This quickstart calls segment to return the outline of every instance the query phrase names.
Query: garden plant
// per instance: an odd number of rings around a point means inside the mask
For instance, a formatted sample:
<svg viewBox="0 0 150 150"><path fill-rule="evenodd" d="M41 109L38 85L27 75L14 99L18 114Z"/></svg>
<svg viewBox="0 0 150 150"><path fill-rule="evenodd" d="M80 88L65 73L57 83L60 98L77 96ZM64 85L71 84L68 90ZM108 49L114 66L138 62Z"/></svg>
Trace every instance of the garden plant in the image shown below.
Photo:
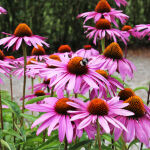
<svg viewBox="0 0 150 150"><path fill-rule="evenodd" d="M73 50L69 45L62 43L55 53L48 55L45 48L49 49L48 39L39 35L34 34L29 26L25 22L20 24L10 33L2 32L6 37L0 39L0 44L3 48L0 52L0 74L3 75L0 79L0 150L79 150L127 150L131 149L148 150L150 147L150 109L149 105L150 87L138 87L132 90L126 82L127 79L133 80L136 67L128 58L128 44L131 38L141 39L146 38L150 39L150 24L142 24L132 27L126 23L131 18L118 9L124 7L128 7L128 2L125 0L114 0L117 9L111 7L108 0L99 0L92 11L80 13L77 17L77 21L82 18L84 32L87 39L86 43L93 41L93 45L86 44L78 50ZM13 95L14 90L13 85L13 77L17 78L19 83L23 77L23 87L20 87L22 94L18 101L15 101ZM16 58L10 55L5 56L4 51L12 51L23 52L22 57ZM137 95L135 91L145 89L147 96L147 102L143 101L143 98ZM5 84L3 77L10 79L10 92L3 90L3 84ZM0 15L7 15L9 12L0 6ZM28 77L31 82L31 87L26 87L26 81ZM33 48L30 56L26 56L29 48ZM30 95L26 94L26 90L31 91ZM38 84L34 82L38 80ZM118 28L121 24L121 29Z"/></svg>

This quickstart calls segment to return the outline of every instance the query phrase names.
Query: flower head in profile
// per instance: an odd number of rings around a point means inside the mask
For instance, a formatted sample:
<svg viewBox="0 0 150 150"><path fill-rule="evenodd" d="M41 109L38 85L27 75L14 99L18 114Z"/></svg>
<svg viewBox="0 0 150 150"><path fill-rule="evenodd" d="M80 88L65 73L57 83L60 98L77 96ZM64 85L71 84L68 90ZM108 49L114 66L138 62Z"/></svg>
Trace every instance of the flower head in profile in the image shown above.
<svg viewBox="0 0 150 150"><path fill-rule="evenodd" d="M118 7L119 6L120 8L121 4L124 6L126 6L128 4L126 0L115 0L115 1Z"/></svg>
<svg viewBox="0 0 150 150"><path fill-rule="evenodd" d="M89 26L82 26L87 29L86 32L89 32L86 37L90 39L93 38L94 38L93 42L96 46L96 41L97 39L101 40L101 39L105 38L106 35L108 35L110 39L112 39L116 42L117 42L117 38L118 38L124 42L124 44L127 44L128 38L128 34L124 34L123 31L119 31L121 30L111 28L111 24L109 20L103 18L99 19L96 23L95 27Z"/></svg>
<svg viewBox="0 0 150 150"><path fill-rule="evenodd" d="M46 64L49 66L55 66L55 68L50 68L52 67L46 68L44 68L40 70L40 76L46 79L50 78L55 77L55 80L51 83L51 87L54 86L55 86L55 90L59 89L64 88L68 91L70 91L74 90L75 93L79 93L83 82L93 88L99 88L97 84L98 82L100 85L102 80L107 86L109 86L109 82L102 76L96 72L95 71L99 65L95 65L95 61L93 60L89 61L87 60L89 59L78 56L75 56L70 59L65 57L61 57L61 62L59 61L54 60L50 59L46 61Z"/></svg>
<svg viewBox="0 0 150 150"><path fill-rule="evenodd" d="M124 24L128 18L129 17L121 12L123 11L117 10L116 10L112 8L111 7L107 1L108 0L100 0L96 6L95 9L95 11L87 12L81 14L77 16L78 18L83 17L85 18L84 24L90 19L94 19L95 24L99 19L103 17L104 18L108 20L114 24L118 27L118 25L115 19L116 19L116 18L120 20L122 24Z"/></svg>
<svg viewBox="0 0 150 150"><path fill-rule="evenodd" d="M24 42L29 46L33 45L34 47L38 48L37 44L38 45L43 46L43 44L47 46L48 48L49 46L49 44L48 44L44 41L46 38L36 35L34 35L28 25L24 23L20 23L16 28L13 34L4 33L4 32L2 33L10 36L2 39L0 39L0 45L5 45L5 48L9 49L12 45L13 46L13 50L18 50L20 47L22 43L23 42Z"/></svg>
<svg viewBox="0 0 150 150"><path fill-rule="evenodd" d="M136 71L135 65L134 67L133 63L128 60L124 58L123 57L123 52L121 48L118 43L112 42L114 43L112 43L104 49L103 55L100 55L97 60L101 62L101 64L100 68L106 70L108 70L110 75L114 73L115 71L119 72L119 73L124 81L127 75L131 78L133 78L133 73L135 69Z"/></svg>
<svg viewBox="0 0 150 150"><path fill-rule="evenodd" d="M139 24L141 25L136 25L135 30L137 30L139 34L139 38L145 38L143 37L148 36L149 37L149 41L150 39L150 24Z"/></svg>
<svg viewBox="0 0 150 150"><path fill-rule="evenodd" d="M135 30L137 29L133 28L129 25L124 25L121 30L124 31L124 34L130 34L127 36L131 36L139 38L139 33Z"/></svg>
<svg viewBox="0 0 150 150"><path fill-rule="evenodd" d="M115 140L119 140L118 139L122 133L124 138L125 142L131 142L135 139L137 139L141 142L143 143L148 147L150 147L149 138L150 140L150 109L145 105L140 97L135 95L130 97L126 100L125 99L124 104L127 103L129 103L129 105L123 109L134 112L134 114L135 115L126 117L124 116L117 116L117 119L123 124L127 127L128 131L129 132L125 132L121 129L115 128L114 132L115 138Z"/></svg>
<svg viewBox="0 0 150 150"><path fill-rule="evenodd" d="M109 87L106 87L105 84L103 84L99 85L99 89L92 89L90 95L90 99L94 99L96 97L100 97L100 98L102 97L107 98L108 96L108 92L112 98L113 97L116 96L117 90L118 89L116 88L123 89L123 85L118 81L114 78L110 76L107 72L107 71L102 70L99 69L95 71L100 74L109 81L110 85Z"/></svg>
<svg viewBox="0 0 150 150"><path fill-rule="evenodd" d="M7 14L7 10L0 6L0 14Z"/></svg>
<svg viewBox="0 0 150 150"><path fill-rule="evenodd" d="M73 107L67 104L67 102L73 102L73 100L68 98L60 98L50 97L44 99L45 103L46 104L30 104L25 106L25 108L30 110L33 111L40 112L44 112L44 114L33 123L31 128L32 128L40 124L41 124L38 129L37 131L37 135L38 135L47 128L48 128L48 136L50 136L52 131L58 129L58 133L60 142L64 142L63 141L65 137L66 136L68 143L71 143L74 136L76 137L74 130L74 128L76 128L74 123L70 121L70 113L68 113L68 110L75 110L75 107Z"/></svg>
<svg viewBox="0 0 150 150"><path fill-rule="evenodd" d="M51 88L50 85L50 79L46 79L48 80L44 79L43 82L36 84L33 86L35 92L40 90L45 91L46 89L50 89ZM32 89L32 87L29 87L29 89Z"/></svg>
<svg viewBox="0 0 150 150"><path fill-rule="evenodd" d="M134 91L130 88L125 88L119 92L118 95L120 98L120 100L124 101L133 96L135 96L135 95Z"/></svg>
<svg viewBox="0 0 150 150"><path fill-rule="evenodd" d="M80 49L77 51L76 52L77 55L85 58L90 58L94 56L98 56L99 54L98 50L97 50L91 47L93 46L90 45L83 45L85 46L81 49Z"/></svg>
<svg viewBox="0 0 150 150"><path fill-rule="evenodd" d="M50 93L46 93L42 90L38 90L34 92L34 94L24 96L26 97L24 98L28 100L28 101L34 98L42 96L50 95ZM46 102L42 101L44 100L37 102L37 104L41 104ZM21 99L22 101L22 98Z"/></svg>
<svg viewBox="0 0 150 150"><path fill-rule="evenodd" d="M80 125L79 123L78 129L82 129L90 125L91 124L96 124L97 119L99 123L102 130L107 133L110 133L110 124L116 127L117 128L127 131L124 125L114 117L117 116L130 116L135 114L127 110L123 110L124 107L128 106L128 104L119 102L119 97L115 97L108 101L107 101L103 99L97 98L94 99L85 103L83 102L76 103L72 102L66 102L71 106L76 108L76 109L72 111L69 111L67 112L72 113L73 117L72 115L71 121L75 121L79 119L81 120Z"/></svg>
<svg viewBox="0 0 150 150"><path fill-rule="evenodd" d="M46 54L45 50L42 46L38 45L37 44L38 48L34 47L32 50L31 54L31 58L35 58L37 61L41 61L45 59L47 57L48 57Z"/></svg>

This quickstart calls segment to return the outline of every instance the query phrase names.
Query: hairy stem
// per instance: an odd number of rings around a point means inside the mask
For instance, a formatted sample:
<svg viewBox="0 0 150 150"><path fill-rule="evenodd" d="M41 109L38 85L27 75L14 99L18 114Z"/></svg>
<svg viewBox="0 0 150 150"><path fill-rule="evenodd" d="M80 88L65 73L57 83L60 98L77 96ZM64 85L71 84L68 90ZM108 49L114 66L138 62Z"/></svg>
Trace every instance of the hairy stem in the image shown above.
<svg viewBox="0 0 150 150"><path fill-rule="evenodd" d="M27 59L27 55L26 46L24 42L22 45L24 60L24 76L23 89L23 94L22 107L22 113L24 113L25 99L25 95L26 81L26 67ZM21 127L23 124L23 117L21 120Z"/></svg>
<svg viewBox="0 0 150 150"><path fill-rule="evenodd" d="M100 130L100 126L98 120L98 118L96 124L97 122L97 137L99 150L102 150L101 145L101 139Z"/></svg>
<svg viewBox="0 0 150 150"><path fill-rule="evenodd" d="M13 88L12 75L10 73L10 84L11 98L12 103L13 101ZM15 131L16 130L15 127L15 117L13 112L12 113L13 126L13 130ZM15 144L16 139L15 135L14 138L14 142Z"/></svg>

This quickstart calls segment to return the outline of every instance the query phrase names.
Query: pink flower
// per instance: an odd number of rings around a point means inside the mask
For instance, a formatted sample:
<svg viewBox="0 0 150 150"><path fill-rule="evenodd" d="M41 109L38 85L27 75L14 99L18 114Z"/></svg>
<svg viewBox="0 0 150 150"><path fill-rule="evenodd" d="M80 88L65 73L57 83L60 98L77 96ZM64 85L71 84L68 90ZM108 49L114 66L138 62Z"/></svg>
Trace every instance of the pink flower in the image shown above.
<svg viewBox="0 0 150 150"><path fill-rule="evenodd" d="M118 81L114 78L109 75L106 71L102 70L96 70L96 72L100 74L104 77L109 81L110 85L109 87L99 85L99 89L92 89L90 95L90 99L92 99L96 97L102 98L101 97L107 98L108 94L109 93L111 97L116 96L117 90L117 88L122 89L123 89L123 85Z"/></svg>
<svg viewBox="0 0 150 150"><path fill-rule="evenodd" d="M41 61L45 60L48 56L46 54L45 50L42 46L38 45L37 44L38 48L34 47L32 50L31 54L31 58L35 58L37 61Z"/></svg>
<svg viewBox="0 0 150 150"><path fill-rule="evenodd" d="M24 59L25 58L21 57L17 59L13 62L16 68L14 69L12 73L14 76L18 76L18 80L19 79L24 75ZM26 72L26 75L29 77L35 78L35 76L39 73L37 69L35 73L35 71L33 72L31 72L31 70L27 68ZM32 65L35 60L36 63L36 59L28 57L27 58L27 67L30 65Z"/></svg>
<svg viewBox="0 0 150 150"><path fill-rule="evenodd" d="M93 37L94 37L93 43L96 45L96 41L97 39L101 40L101 39L105 38L106 34L112 39L116 42L117 42L116 36L117 37L123 41L125 45L126 43L127 45L128 37L129 35L128 34L124 34L124 32L117 29L112 29L111 27L111 23L106 19L99 19L99 22L98 20L95 27L89 26L84 26L82 27L87 28L86 32L84 33L89 32L89 33L86 37L90 39Z"/></svg>
<svg viewBox="0 0 150 150"><path fill-rule="evenodd" d="M120 3L121 4L124 6L126 6L128 4L126 0L115 0L116 4L120 7Z"/></svg>
<svg viewBox="0 0 150 150"><path fill-rule="evenodd" d="M122 31L124 31L124 34L129 34L129 36L133 36L139 38L139 34L135 28L133 28L129 25L125 25L122 27Z"/></svg>
<svg viewBox="0 0 150 150"><path fill-rule="evenodd" d="M43 82L35 85L33 87L35 92L41 90L45 91L48 87L48 89L52 88L50 86L50 79L46 79L48 80L43 80ZM32 87L29 87L29 89L32 89Z"/></svg>
<svg viewBox="0 0 150 150"><path fill-rule="evenodd" d="M95 49L91 47L93 46L89 45L84 45L84 48L80 49L77 51L76 52L77 55L85 58L91 58L91 57L99 55L99 52Z"/></svg>
<svg viewBox="0 0 150 150"><path fill-rule="evenodd" d="M49 46L49 44L48 44L44 41L46 38L36 35L33 35L33 34L30 28L24 23L22 23L18 25L14 32L14 34L2 33L10 36L5 38L4 38L0 40L0 45L5 45L5 48L9 49L13 44L13 50L18 50L21 46L23 39L25 43L29 46L33 45L34 47L38 48L37 45L38 45L42 46L43 44L47 46L48 48Z"/></svg>
<svg viewBox="0 0 150 150"><path fill-rule="evenodd" d="M132 112L122 109L123 108L127 106L128 106L128 104L119 102L119 97L115 97L108 101L98 98L94 99L85 103L81 101L77 101L76 103L72 102L67 102L67 104L77 109L69 111L67 112L70 113L74 116L71 117L71 121L81 120L80 124L78 125L78 129L82 129L92 124L95 125L98 118L98 121L102 130L107 133L110 133L110 124L116 127L117 128L127 131L127 130L123 124L114 117L117 116L130 116L134 114Z"/></svg>
<svg viewBox="0 0 150 150"><path fill-rule="evenodd" d="M122 133L125 141L126 142L131 142L135 139L138 139L148 147L150 147L150 141L149 143L150 135L150 109L145 105L140 97L136 96L133 96L124 101L124 103L129 103L129 106L125 107L124 109L134 112L134 114L136 115L127 117L123 116L117 116L116 120L117 119L123 124L127 127L128 131L129 132L125 132L121 129L115 128L114 132L115 138L115 140L119 140L118 139Z"/></svg>
<svg viewBox="0 0 150 150"><path fill-rule="evenodd" d="M109 82L102 76L96 72L95 71L99 65L95 65L95 61L94 60L88 61L88 59L80 57L81 56L76 56L70 59L65 57L61 57L61 62L54 60L50 59L46 61L46 64L50 66L55 66L55 68L44 68L40 70L40 76L46 79L54 77L56 77L54 81L51 83L51 87L54 86L54 90L61 89L61 88L66 89L69 91L74 90L75 93L79 93L82 86L82 82L84 82L93 88L99 88L97 84L98 82L100 85L102 80L107 86L109 86Z"/></svg>
<svg viewBox="0 0 150 150"><path fill-rule="evenodd" d="M81 14L77 16L79 18L81 17L85 18L84 24L90 19L94 19L95 24L99 19L103 17L108 20L114 24L118 27L118 25L115 19L116 19L116 18L120 20L122 24L125 24L126 21L129 17L126 15L121 12L123 11L117 10L116 10L110 7L109 3L105 0L100 0L95 9L95 11L87 12Z"/></svg>
<svg viewBox="0 0 150 150"><path fill-rule="evenodd" d="M70 114L66 111L70 110L74 110L75 108L67 104L67 102L71 102L74 101L67 98L61 98L61 99L53 97L43 99L45 100L45 104L30 104L25 106L26 109L30 109L32 111L40 112L44 112L44 114L32 124L31 128L35 127L36 126L41 123L42 123L38 129L37 131L37 135L38 135L47 128L48 128L48 136L50 136L52 131L58 129L60 143L61 141L62 143L65 137L66 136L68 143L71 143L74 136L76 136L74 130L76 130L76 126L75 125L70 119Z"/></svg>
<svg viewBox="0 0 150 150"><path fill-rule="evenodd" d="M7 14L7 10L0 6L0 14Z"/></svg>
<svg viewBox="0 0 150 150"><path fill-rule="evenodd" d="M100 68L103 70L108 70L110 75L114 73L116 71L120 74L123 80L125 80L125 78L127 75L131 78L133 78L133 71L137 70L136 69L132 62L131 62L128 60L124 58L123 59L123 54L122 50L119 45L119 44L114 42L112 43L107 47L106 48L103 53L103 55L98 56L97 59L97 63L100 63L101 62Z"/></svg>
<svg viewBox="0 0 150 150"><path fill-rule="evenodd" d="M140 35L141 38L145 38L143 37L148 36L149 37L149 41L150 39L150 24L142 24L140 25L136 25L135 29L137 30Z"/></svg>

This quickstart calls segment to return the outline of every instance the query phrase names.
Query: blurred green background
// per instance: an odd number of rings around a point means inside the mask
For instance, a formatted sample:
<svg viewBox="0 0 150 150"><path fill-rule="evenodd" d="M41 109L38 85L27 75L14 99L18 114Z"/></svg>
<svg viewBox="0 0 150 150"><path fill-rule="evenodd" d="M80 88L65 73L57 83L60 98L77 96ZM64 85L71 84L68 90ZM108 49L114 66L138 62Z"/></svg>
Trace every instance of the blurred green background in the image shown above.
<svg viewBox="0 0 150 150"><path fill-rule="evenodd" d="M3 32L13 33L15 28L18 24L23 22L28 24L32 30L34 34L40 35L48 38L47 42L52 46L49 48L49 52L56 51L58 47L62 44L69 44L74 51L82 47L86 44L92 44L92 40L87 40L82 27L83 23L83 19L76 19L76 16L81 13L94 10L98 0L1 0L0 5L6 9L7 9L8 13L7 15L1 15L0 18L1 19L0 24L0 32L5 31ZM138 24L146 24L150 23L150 13L149 15L150 7L150 0L128 0L129 4L127 7L123 7L118 8L113 0L108 0L111 6L112 7L122 11L130 17L129 21L126 23L133 27ZM150 43L146 38L142 40L137 40L132 38L128 46L140 47L139 46L148 46ZM5 35L0 34L1 39ZM120 23L120 29L122 26ZM15 53L18 54L19 51Z"/></svg>

